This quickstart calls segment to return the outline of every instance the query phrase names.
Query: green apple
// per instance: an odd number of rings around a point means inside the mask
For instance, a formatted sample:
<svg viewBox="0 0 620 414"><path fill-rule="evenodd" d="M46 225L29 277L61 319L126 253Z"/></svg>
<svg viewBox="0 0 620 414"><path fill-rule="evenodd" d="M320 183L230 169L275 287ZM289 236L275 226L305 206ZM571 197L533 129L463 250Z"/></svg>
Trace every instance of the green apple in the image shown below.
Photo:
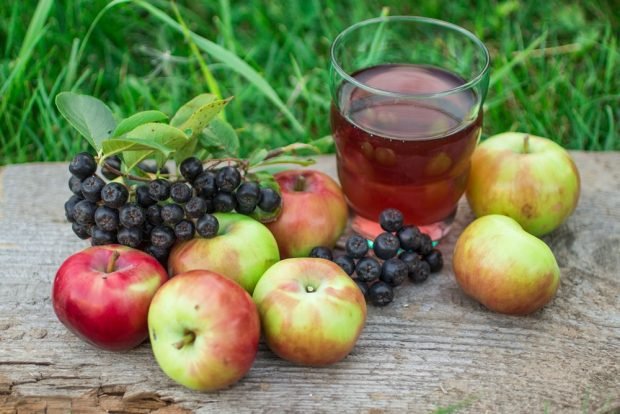
<svg viewBox="0 0 620 414"><path fill-rule="evenodd" d="M365 324L367 310L364 296L354 281L336 264L328 260L316 258L294 258L281 261L269 268L258 283L254 291L253 298L257 305L266 342L270 349L282 358L295 363L313 366L321 366L334 363L346 357L353 348Z"/></svg>
<svg viewBox="0 0 620 414"><path fill-rule="evenodd" d="M519 315L528 314L541 308L553 298L559 285L560 271L552 251L543 241L528 233L514 220L508 217L499 215L488 215L477 219L467 226L456 242L453 258L453 269L457 281L465 292L491 310L502 313Z"/></svg>
<svg viewBox="0 0 620 414"><path fill-rule="evenodd" d="M499 214L508 216L518 221L525 230L534 235L539 236L549 233L560 225L575 210L580 194L580 179L578 171L568 152L559 145L548 139L523 133L509 132L493 136L481 143L475 150L471 160L471 168L467 184L466 197L474 213L478 217L489 214Z"/></svg>
<svg viewBox="0 0 620 414"><path fill-rule="evenodd" d="M250 370L257 353L260 334L260 323L258 313L250 295L236 283L214 272L199 270L195 270L178 275L162 286L157 292L151 303L148 314L149 337L154 355L161 369L173 380L189 388L204 391L216 390L229 386L240 379Z"/></svg>
<svg viewBox="0 0 620 414"><path fill-rule="evenodd" d="M245 215L233 213L218 213L214 216L219 220L219 230L217 236L209 239L197 237L193 239L176 244L171 251L168 261L170 276L196 269L209 270L219 273L233 280L239 284L251 294L257 282L266 270L280 259L277 243L270 231L261 223Z"/></svg>

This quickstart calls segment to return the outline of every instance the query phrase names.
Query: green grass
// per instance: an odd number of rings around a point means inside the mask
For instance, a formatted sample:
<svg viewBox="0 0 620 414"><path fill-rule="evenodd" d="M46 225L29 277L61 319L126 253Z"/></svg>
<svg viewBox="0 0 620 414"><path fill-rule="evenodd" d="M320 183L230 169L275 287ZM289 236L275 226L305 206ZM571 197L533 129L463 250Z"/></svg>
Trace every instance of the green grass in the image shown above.
<svg viewBox="0 0 620 414"><path fill-rule="evenodd" d="M66 160L87 145L58 113L52 100L59 91L70 90L93 95L107 102L119 118L140 110L159 108L169 114L188 99L206 90L236 97L226 110L226 119L239 129L244 154L257 147L273 147L296 141L306 142L329 134L327 73L329 44L337 33L352 23L381 14L384 5L390 14L424 15L454 22L471 30L487 44L493 57L492 83L485 106L485 136L509 130L519 130L550 137L569 149L620 150L620 88L618 40L620 14L612 1L567 2L560 0L528 2L517 1L491 2L423 0L418 2L333 0L279 1L257 0L177 1L179 13L191 33L170 25L178 21L171 3L163 1L149 2L169 16L169 23L134 3L117 5L104 13L87 43L83 42L88 29L107 1L79 0L61 2L26 0L6 3L0 7L0 164L36 161ZM230 63L238 57L250 66L221 63L224 51ZM187 38L198 35L206 39L202 44L197 40L187 43ZM251 67L267 82L259 84Z"/></svg>

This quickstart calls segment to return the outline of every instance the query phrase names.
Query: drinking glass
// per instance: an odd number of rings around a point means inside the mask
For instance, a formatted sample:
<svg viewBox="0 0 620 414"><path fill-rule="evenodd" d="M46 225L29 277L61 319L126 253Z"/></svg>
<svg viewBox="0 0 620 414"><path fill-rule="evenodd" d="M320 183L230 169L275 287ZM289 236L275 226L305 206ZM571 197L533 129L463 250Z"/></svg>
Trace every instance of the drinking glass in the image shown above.
<svg viewBox="0 0 620 414"><path fill-rule="evenodd" d="M331 47L330 68L330 87L332 99L330 118L336 149L338 174L345 196L354 214L352 224L355 231L371 239L381 231L378 222L380 212L386 208L396 208L404 214L406 224L414 224L437 241L448 233L456 213L458 200L464 193L470 166L470 157L480 137L483 117L482 105L488 88L490 60L488 50L476 36L459 26L435 19L411 16L389 16L362 21L346 29L335 38Z"/></svg>

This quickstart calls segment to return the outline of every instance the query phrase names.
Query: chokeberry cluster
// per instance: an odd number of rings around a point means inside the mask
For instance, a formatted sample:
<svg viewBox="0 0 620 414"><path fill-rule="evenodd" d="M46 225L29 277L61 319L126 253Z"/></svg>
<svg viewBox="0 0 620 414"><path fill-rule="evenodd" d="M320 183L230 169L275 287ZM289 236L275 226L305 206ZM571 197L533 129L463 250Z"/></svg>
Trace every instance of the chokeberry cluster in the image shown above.
<svg viewBox="0 0 620 414"><path fill-rule="evenodd" d="M245 181L238 167L205 168L200 160L194 157L187 158L179 166L182 179L171 181L165 178L156 178L146 182L136 182L128 186L116 181L105 182L97 173L97 164L93 156L86 152L75 155L69 166L70 173L69 188L73 194L65 204L65 214L75 233L81 239L91 239L91 245L99 245L117 243L140 249L152 255L165 264L171 248L176 241L188 240L196 236L208 238L216 236L220 225L213 213L235 211L242 214L252 214L257 207L268 213L276 211L282 203L278 192L270 188L262 187L257 182ZM110 181L120 176L121 161L117 156L105 158L100 173ZM154 174L158 171L145 163L141 169Z"/></svg>
<svg viewBox="0 0 620 414"><path fill-rule="evenodd" d="M443 267L443 258L441 252L433 247L433 243L430 236L420 231L418 227L411 225L405 225L403 215L400 211L391 208L380 212L379 222L383 231L372 242L357 234L350 235L345 242L345 255L334 256L332 251L326 247L319 246L312 249L310 256L331 260L340 266L346 273L352 277L368 301L375 306L384 306L392 302L394 295L394 288L401 285L408 277L411 282L418 284L426 281L430 274L437 272Z"/></svg>

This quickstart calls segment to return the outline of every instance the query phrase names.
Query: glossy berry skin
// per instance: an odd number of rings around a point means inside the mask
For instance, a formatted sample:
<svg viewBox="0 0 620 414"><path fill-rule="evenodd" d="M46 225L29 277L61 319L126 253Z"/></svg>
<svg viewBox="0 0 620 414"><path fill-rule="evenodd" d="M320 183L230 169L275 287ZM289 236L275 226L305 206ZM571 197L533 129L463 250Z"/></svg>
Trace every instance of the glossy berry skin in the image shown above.
<svg viewBox="0 0 620 414"><path fill-rule="evenodd" d="M69 188L72 193L81 197L82 197L81 186L81 179L77 177L72 175L69 180L68 182Z"/></svg>
<svg viewBox="0 0 620 414"><path fill-rule="evenodd" d="M260 197L260 187L257 183L253 182L245 182L239 186L235 193L236 200L238 206L242 206L246 210L254 210L257 204Z"/></svg>
<svg viewBox="0 0 620 414"><path fill-rule="evenodd" d="M173 200L178 203L185 203L191 199L192 195L192 191L190 187L186 184L181 182L177 182L172 184L170 191L170 195Z"/></svg>
<svg viewBox="0 0 620 414"><path fill-rule="evenodd" d="M75 218L73 217L74 209L75 205L84 199L80 196L76 195L72 195L64 204L65 214L66 217L69 222L75 222Z"/></svg>
<svg viewBox="0 0 620 414"><path fill-rule="evenodd" d="M402 261L408 266L408 270L409 274L411 274L421 260L419 255L417 253L408 251L403 251L405 252L400 253L398 257L401 261Z"/></svg>
<svg viewBox="0 0 620 414"><path fill-rule="evenodd" d="M281 204L281 197L279 193L274 190L270 188L261 188L261 194L260 199L258 205L259 208L266 212L274 212Z"/></svg>
<svg viewBox="0 0 620 414"><path fill-rule="evenodd" d="M159 225L163 223L163 220L161 216L161 211L162 207L156 204L148 207L146 211L146 217L148 222L155 226Z"/></svg>
<svg viewBox="0 0 620 414"><path fill-rule="evenodd" d="M355 282L358 287L364 296L365 297L367 296L368 290L368 284L359 280L355 280Z"/></svg>
<svg viewBox="0 0 620 414"><path fill-rule="evenodd" d="M399 239L400 245L403 250L416 251L419 249L421 242L421 234L418 228L414 226L404 226L399 230L397 235Z"/></svg>
<svg viewBox="0 0 620 414"><path fill-rule="evenodd" d="M247 206L239 205L238 202L235 208L235 211L240 214L249 215L255 211L256 207L257 206Z"/></svg>
<svg viewBox="0 0 620 414"><path fill-rule="evenodd" d="M141 207L147 208L157 203L157 200L153 199L149 194L149 187L146 185L140 185L136 187L136 201Z"/></svg>
<svg viewBox="0 0 620 414"><path fill-rule="evenodd" d="M86 239L90 237L91 235L91 226L89 225L83 225L76 223L72 223L72 229L75 234L81 239Z"/></svg>
<svg viewBox="0 0 620 414"><path fill-rule="evenodd" d="M310 257L316 258L320 258L332 261L333 257L333 255L332 251L328 247L320 246L316 246L310 251L309 256Z"/></svg>
<svg viewBox="0 0 620 414"><path fill-rule="evenodd" d="M216 176L216 184L219 190L231 193L238 187L241 181L241 175L238 169L229 165L218 170Z"/></svg>
<svg viewBox="0 0 620 414"><path fill-rule="evenodd" d="M348 255L353 258L360 258L364 257L367 253L369 249L367 239L357 234L354 234L347 238L345 245L345 249Z"/></svg>
<svg viewBox="0 0 620 414"><path fill-rule="evenodd" d="M180 220L174 227L175 236L178 241L184 241L192 239L194 237L195 229L193 222L188 220Z"/></svg>
<svg viewBox="0 0 620 414"><path fill-rule="evenodd" d="M192 218L199 218L207 212L207 204L205 200L201 197L195 196L190 199L185 205L184 207L187 217Z"/></svg>
<svg viewBox="0 0 620 414"><path fill-rule="evenodd" d="M150 197L154 199L159 201L163 201L169 198L170 194L170 184L167 180L163 179L154 179L149 184L149 193Z"/></svg>
<svg viewBox="0 0 620 414"><path fill-rule="evenodd" d="M101 191L101 198L106 206L113 208L119 208L127 202L129 194L127 188L123 185L119 183L115 182L110 182L105 185Z"/></svg>
<svg viewBox="0 0 620 414"><path fill-rule="evenodd" d="M161 225L153 228L150 239L152 245L165 249L169 249L174 243L176 238L174 231L169 227Z"/></svg>
<svg viewBox="0 0 620 414"><path fill-rule="evenodd" d="M379 216L379 222L381 227L387 232L396 232L403 226L404 218L402 212L393 208L389 208L382 211Z"/></svg>
<svg viewBox="0 0 620 414"><path fill-rule="evenodd" d="M196 191L198 195L204 198L210 198L214 196L217 191L217 188L215 182L215 174L211 171L204 171L195 178L192 185Z"/></svg>
<svg viewBox="0 0 620 414"><path fill-rule="evenodd" d="M89 176L93 175L96 171L97 165L95 161L93 156L85 152L83 152L76 155L72 160L69 165L69 170L71 174L77 177L82 180Z"/></svg>
<svg viewBox="0 0 620 414"><path fill-rule="evenodd" d="M354 273L355 269L355 264L354 259L347 255L342 255L333 259L333 262L339 265L348 275L352 275Z"/></svg>
<svg viewBox="0 0 620 414"><path fill-rule="evenodd" d="M425 261L421 260L415 267L412 272L409 272L409 276L410 280L414 283L421 283L427 280L427 279L430 274L430 268L429 264Z"/></svg>
<svg viewBox="0 0 620 414"><path fill-rule="evenodd" d="M433 249L433 244L432 240L430 236L426 234L422 234L421 237L421 242L420 246L417 250L422 256L426 256L426 255L430 254Z"/></svg>
<svg viewBox="0 0 620 414"><path fill-rule="evenodd" d="M178 204L173 203L162 206L160 215L162 219L165 224L173 226L179 222L183 219L185 214L183 208Z"/></svg>
<svg viewBox="0 0 620 414"><path fill-rule="evenodd" d="M142 225L146 219L146 214L143 208L135 203L129 203L120 208L119 213L119 221L122 226L127 227L137 227Z"/></svg>
<svg viewBox="0 0 620 414"><path fill-rule="evenodd" d="M161 174L169 174L169 170L167 166L163 165L160 169L158 166L153 160L146 160L141 162L137 165L138 168L147 173L157 174L158 170Z"/></svg>
<svg viewBox="0 0 620 414"><path fill-rule="evenodd" d="M142 230L138 227L133 227L129 228L123 227L118 232L117 237L118 243L133 248L137 248L141 245L142 241Z"/></svg>
<svg viewBox="0 0 620 414"><path fill-rule="evenodd" d="M168 259L169 253L169 249L156 246L149 244L149 245L145 247L144 251L155 258L156 259L165 267Z"/></svg>
<svg viewBox="0 0 620 414"><path fill-rule="evenodd" d="M84 179L81 183L81 191L84 198L95 203L101 200L101 191L106 184L103 179L96 175L92 175Z"/></svg>
<svg viewBox="0 0 620 414"><path fill-rule="evenodd" d="M102 174L106 179L111 180L115 179L118 175L117 173L112 171L109 167L111 167L118 171L121 171L121 161L118 156L114 155L107 158L104 161L101 171Z"/></svg>
<svg viewBox="0 0 620 414"><path fill-rule="evenodd" d="M367 297L371 304L375 306L385 306L392 302L394 297L394 292L392 287L384 282L380 281L373 284L368 288Z"/></svg>
<svg viewBox="0 0 620 414"><path fill-rule="evenodd" d="M195 157L191 157L184 160L181 164L179 169L182 176L189 182L191 182L203 172L202 164L199 159Z"/></svg>
<svg viewBox="0 0 620 414"><path fill-rule="evenodd" d="M383 262L380 279L386 283L392 286L399 286L404 282L408 275L408 265L400 259L396 258L391 258Z"/></svg>
<svg viewBox="0 0 620 414"><path fill-rule="evenodd" d="M434 249L424 257L424 261L428 263L430 268L430 272L433 273L440 271L443 266L443 258L441 253L438 249Z"/></svg>
<svg viewBox="0 0 620 414"><path fill-rule="evenodd" d="M97 208L96 204L90 201L86 200L82 200L75 204L73 211L73 217L78 224L85 225L89 225L94 224L94 215Z"/></svg>
<svg viewBox="0 0 620 414"><path fill-rule="evenodd" d="M94 217L95 224L101 229L107 231L114 231L118 229L119 225L119 215L118 210L103 205L98 207L95 212Z"/></svg>
<svg viewBox="0 0 620 414"><path fill-rule="evenodd" d="M381 259L386 260L391 258L395 256L400 248L400 244L398 238L391 233L385 232L377 236L374 242L373 248L375 255Z"/></svg>
<svg viewBox="0 0 620 414"><path fill-rule="evenodd" d="M358 261L355 270L358 279L364 282L372 282L376 280L380 277L381 271L381 266L377 260L373 258L369 257L364 257Z"/></svg>
<svg viewBox="0 0 620 414"><path fill-rule="evenodd" d="M232 193L222 191L217 193L213 199L214 208L216 212L230 212L235 209L236 205L236 199Z"/></svg>
<svg viewBox="0 0 620 414"><path fill-rule="evenodd" d="M219 223L216 217L210 214L206 214L197 220L196 225L196 230L198 234L202 237L207 238L211 238L216 236L218 232L219 228Z"/></svg>
<svg viewBox="0 0 620 414"><path fill-rule="evenodd" d="M92 246L112 244L116 243L116 233L103 230L95 226L91 227L91 244Z"/></svg>

